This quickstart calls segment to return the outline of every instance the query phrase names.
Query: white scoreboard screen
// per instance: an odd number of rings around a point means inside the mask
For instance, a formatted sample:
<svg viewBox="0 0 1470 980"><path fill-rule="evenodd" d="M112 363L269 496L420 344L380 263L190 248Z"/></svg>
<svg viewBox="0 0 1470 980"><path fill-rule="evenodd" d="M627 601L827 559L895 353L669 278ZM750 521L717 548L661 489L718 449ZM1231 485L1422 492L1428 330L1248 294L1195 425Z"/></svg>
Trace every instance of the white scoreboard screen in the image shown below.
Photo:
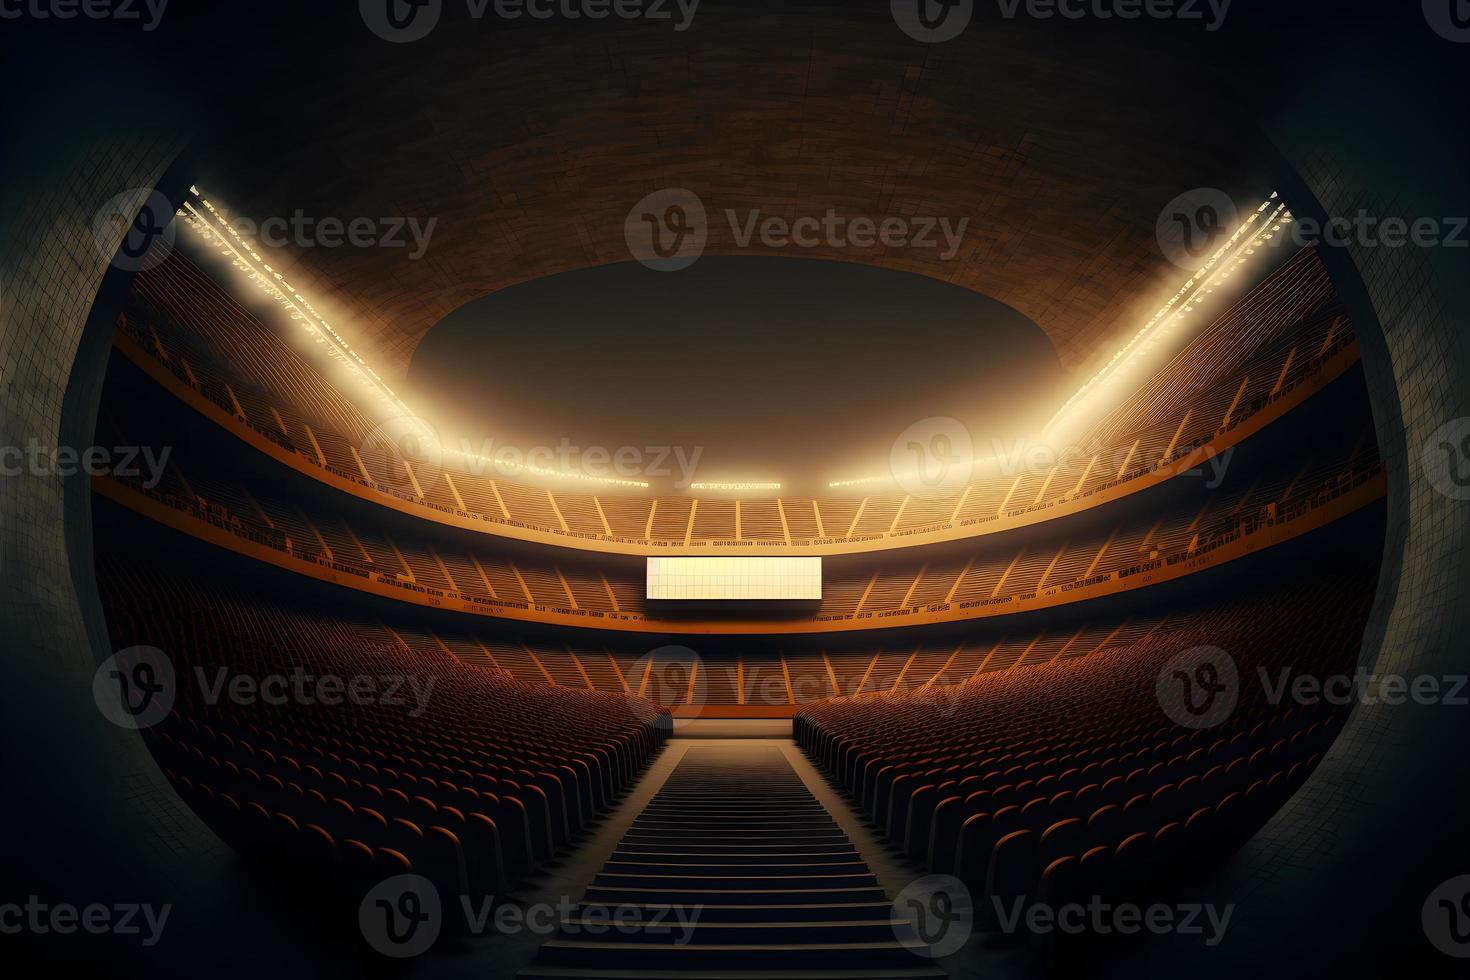
<svg viewBox="0 0 1470 980"><path fill-rule="evenodd" d="M821 557L764 557L732 556L733 557L648 557L646 599L654 600L821 600L822 594Z"/></svg>

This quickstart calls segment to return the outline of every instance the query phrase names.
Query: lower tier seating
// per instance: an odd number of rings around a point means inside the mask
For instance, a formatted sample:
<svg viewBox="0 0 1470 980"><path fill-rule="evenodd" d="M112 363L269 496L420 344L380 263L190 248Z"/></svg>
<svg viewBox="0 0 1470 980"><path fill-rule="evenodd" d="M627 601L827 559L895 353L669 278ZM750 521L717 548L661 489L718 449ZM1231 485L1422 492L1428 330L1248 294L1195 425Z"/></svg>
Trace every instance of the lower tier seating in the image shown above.
<svg viewBox="0 0 1470 980"><path fill-rule="evenodd" d="M1305 780L1340 730L1347 708L1329 703L1297 703L1272 688L1283 672L1321 677L1352 673L1376 582L1376 551L1365 542L1361 562L1339 561L1336 569L1181 615L1137 641L1079 658L1002 672L983 672L943 700L912 691L833 699L803 708L795 719L795 737L816 764L910 858L937 872L955 874L969 886L981 914L1017 900L1049 904L1131 898L1183 866L1220 857L1253 833ZM1231 710L1202 722L1191 713L1217 698L1235 699Z"/></svg>
<svg viewBox="0 0 1470 980"><path fill-rule="evenodd" d="M668 730L657 709L637 697L522 683L503 671L472 666L444 651L376 640L306 606L257 609L226 599L227 589L181 588L181 580L112 553L99 559L99 584L114 647L152 646L165 652L174 675L172 709L143 735L172 784L207 824L239 851L293 869L306 880L356 893L391 874L414 871L432 880L443 895L488 896L547 860L630 786L662 744ZM238 677L260 685L242 697L230 693Z"/></svg>

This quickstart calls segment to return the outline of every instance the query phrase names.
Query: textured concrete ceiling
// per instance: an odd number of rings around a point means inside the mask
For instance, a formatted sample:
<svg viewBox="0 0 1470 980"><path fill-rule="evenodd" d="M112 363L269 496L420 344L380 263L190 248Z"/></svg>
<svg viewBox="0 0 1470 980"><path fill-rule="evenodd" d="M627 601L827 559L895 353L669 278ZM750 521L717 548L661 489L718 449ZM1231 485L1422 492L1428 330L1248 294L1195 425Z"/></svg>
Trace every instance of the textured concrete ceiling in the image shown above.
<svg viewBox="0 0 1470 980"><path fill-rule="evenodd" d="M305 288L348 316L345 330L385 376L401 377L419 340L442 316L469 300L539 276L630 259L623 223L634 203L663 187L685 187L698 195L710 215L707 254L774 254L759 240L742 249L724 212L786 218L924 216L969 220L960 250L821 245L773 253L871 263L951 281L1009 304L1048 332L1065 367L1080 368L1134 326L1146 305L1183 276L1156 244L1155 221L1171 197L1200 186L1222 187L1243 204L1267 189L1258 147L1223 98L1232 66L1183 59L1167 33L1008 21L974 24L958 39L941 45L919 43L898 30L884 3L858 13L833 4L804 4L805 13L758 16L741 3L705 4L687 31L639 21L594 33L574 25L468 22L462 9L449 10L428 39L391 45L360 29L307 65L295 89L273 68L269 110L248 116L248 100L214 117L219 127L198 141L198 180L208 193L255 220L278 215L438 219L426 253L412 261L404 249L292 246L274 257Z"/></svg>

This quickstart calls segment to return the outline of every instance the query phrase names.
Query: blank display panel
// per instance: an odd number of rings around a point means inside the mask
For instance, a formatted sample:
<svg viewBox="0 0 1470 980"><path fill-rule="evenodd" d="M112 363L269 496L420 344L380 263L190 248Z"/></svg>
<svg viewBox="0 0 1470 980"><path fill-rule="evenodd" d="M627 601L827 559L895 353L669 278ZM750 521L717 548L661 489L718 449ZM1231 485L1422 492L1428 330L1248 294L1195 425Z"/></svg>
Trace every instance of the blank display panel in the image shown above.
<svg viewBox="0 0 1470 980"><path fill-rule="evenodd" d="M816 600L822 598L821 557L648 557L646 597L651 600Z"/></svg>

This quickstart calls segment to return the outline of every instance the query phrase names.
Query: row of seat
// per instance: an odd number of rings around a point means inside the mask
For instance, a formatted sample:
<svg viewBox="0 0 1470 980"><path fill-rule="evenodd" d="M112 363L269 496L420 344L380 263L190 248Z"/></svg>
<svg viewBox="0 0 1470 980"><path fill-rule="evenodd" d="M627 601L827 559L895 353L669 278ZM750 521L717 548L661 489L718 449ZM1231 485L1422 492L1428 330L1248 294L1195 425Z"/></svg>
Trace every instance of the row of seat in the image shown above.
<svg viewBox="0 0 1470 980"><path fill-rule="evenodd" d="M1167 628L1134 643L1081 658L999 673L982 673L942 702L906 693L833 699L803 708L794 721L797 740L815 762L898 848L933 871L956 874L973 889L979 907L994 908L993 899L1060 902L1066 896L1130 897L1146 892L1158 877L1188 861L1210 861L1245 839L1304 781L1345 720L1343 705L1274 699L1266 680L1281 671L1318 676L1352 672L1374 589L1377 557L1371 542L1364 542L1361 557L1247 597L1176 612ZM1192 712L1217 697L1234 700L1231 710L1194 727Z"/></svg>
<svg viewBox="0 0 1470 980"><path fill-rule="evenodd" d="M668 723L654 706L636 697L521 683L502 671L470 665L445 652L370 642L331 623L331 616L298 611L294 619L323 619L317 627L297 634L291 616L257 618L285 629L271 636L240 627L239 609L223 598L227 587L181 589L182 574L151 567L145 557L111 551L99 557L99 583L112 640L120 649L142 644L165 651L175 679L171 712L143 734L167 775L205 821L241 852L313 869L309 877L353 889L393 871L412 869L433 879L445 895L487 895L550 859L631 785L667 737ZM294 678L300 673L307 693L278 699L228 694L234 679ZM356 681L366 693L348 697Z"/></svg>
<svg viewBox="0 0 1470 980"><path fill-rule="evenodd" d="M780 647L761 639L712 641L689 639L676 643L627 635L597 637L579 630L556 636L521 632L514 624L489 620L474 624L432 618L406 603L391 615L342 606L333 617L303 615L286 605L237 588L225 595L205 583L178 579L169 584L181 603L206 604L238 630L264 642L306 647L371 646L415 656L438 657L447 654L472 665L503 671L526 683L634 694L662 706L796 706L836 696L923 690L946 691L980 674L1072 659L1166 635L1178 624L1178 615L1142 610L1131 615L1095 614L1078 622L1017 628L1002 621L978 621L961 636L909 636L875 647L869 637L795 637ZM129 526L114 514L101 524L120 532ZM104 543L101 547L132 548L130 542ZM151 527L141 517L133 520L138 527Z"/></svg>
<svg viewBox="0 0 1470 980"><path fill-rule="evenodd" d="M1035 535L1026 544L995 548L985 538L935 557L887 551L826 564L821 604L810 615L816 622L836 624L865 618L889 626L939 610L967 609L975 617L999 613L1050 591L1125 579L1134 572L1208 554L1222 543L1311 514L1382 472L1365 400L1350 401L1339 431L1323 435L1308 452L1207 490L1151 514L1073 534ZM634 622L658 618L644 598L643 568L624 559L587 554L508 552L486 538L470 535L419 537L323 501L304 502L277 479L231 471L224 448L177 437L159 426L144 393L135 398L122 379L108 384L108 422L120 444L136 444L139 432L176 447L159 483L146 487L142 476L118 480L188 516L307 563L345 573L340 580L392 587L411 600L423 592L467 600L474 607L535 620L540 613L583 618L594 627L599 616Z"/></svg>

